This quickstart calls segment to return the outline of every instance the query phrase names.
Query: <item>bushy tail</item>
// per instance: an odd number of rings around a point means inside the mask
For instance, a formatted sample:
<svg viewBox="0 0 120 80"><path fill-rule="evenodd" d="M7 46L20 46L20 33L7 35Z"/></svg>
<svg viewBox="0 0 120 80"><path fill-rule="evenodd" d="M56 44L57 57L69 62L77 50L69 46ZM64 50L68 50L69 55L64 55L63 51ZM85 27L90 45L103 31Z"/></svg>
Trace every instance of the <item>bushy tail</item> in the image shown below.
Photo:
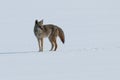
<svg viewBox="0 0 120 80"><path fill-rule="evenodd" d="M58 27L58 32L59 32L58 36L59 36L63 44L64 42L65 44L65 37L64 33L62 29Z"/></svg>

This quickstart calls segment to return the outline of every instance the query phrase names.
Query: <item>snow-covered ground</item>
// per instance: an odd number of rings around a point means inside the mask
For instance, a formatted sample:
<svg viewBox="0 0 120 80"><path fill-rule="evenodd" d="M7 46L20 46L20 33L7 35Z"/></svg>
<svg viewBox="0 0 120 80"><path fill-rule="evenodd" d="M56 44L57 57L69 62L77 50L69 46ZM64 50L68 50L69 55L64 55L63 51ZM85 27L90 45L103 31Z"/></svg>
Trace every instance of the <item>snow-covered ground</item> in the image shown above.
<svg viewBox="0 0 120 80"><path fill-rule="evenodd" d="M3 80L40 80L38 79L47 80L81 80L79 79L86 80L108 80L112 80L116 79L117 80L119 79L120 67L120 63L119 54L120 50L118 49L104 49L98 50L90 49L74 50L74 49L70 51L65 50L65 51L52 52L48 52L46 51L42 53L34 52L16 53L12 53L0 54L0 65L1 63L0 70L0 79Z"/></svg>
<svg viewBox="0 0 120 80"><path fill-rule="evenodd" d="M42 1L40 0L33 0L29 1L21 0L17 1L15 0L5 1L5 0L0 2L0 9L1 13L0 14L0 80L120 80L120 36L119 38L120 30L120 8L119 1L115 0L102 0L98 1L92 0L81 0L83 1L75 0L65 0L67 1L62 0L58 1L54 0L49 1L47 0ZM52 23L57 25L61 27L65 33L65 44L62 44L58 37L58 50L55 52L49 50L51 46L47 38L45 39L44 44L44 52L38 52L38 46L36 38L33 32L35 18L39 20L44 19L44 24Z"/></svg>

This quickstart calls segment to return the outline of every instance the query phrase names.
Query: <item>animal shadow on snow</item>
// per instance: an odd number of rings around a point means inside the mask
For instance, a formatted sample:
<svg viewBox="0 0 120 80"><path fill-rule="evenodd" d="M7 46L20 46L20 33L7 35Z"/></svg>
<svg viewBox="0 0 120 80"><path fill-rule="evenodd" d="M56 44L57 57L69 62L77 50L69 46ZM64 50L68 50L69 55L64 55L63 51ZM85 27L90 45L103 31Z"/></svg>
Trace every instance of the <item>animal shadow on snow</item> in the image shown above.
<svg viewBox="0 0 120 80"><path fill-rule="evenodd" d="M27 54L34 53L38 53L38 51L17 51L19 52L15 51L17 52L0 52L0 54Z"/></svg>

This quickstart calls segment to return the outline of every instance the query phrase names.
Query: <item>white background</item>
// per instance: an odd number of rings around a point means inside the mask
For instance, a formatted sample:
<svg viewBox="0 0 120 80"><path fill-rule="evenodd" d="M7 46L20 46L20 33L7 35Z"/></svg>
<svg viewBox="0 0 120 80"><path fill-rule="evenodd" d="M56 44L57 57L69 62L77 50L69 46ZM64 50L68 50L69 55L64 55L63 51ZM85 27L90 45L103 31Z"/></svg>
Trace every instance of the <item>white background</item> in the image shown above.
<svg viewBox="0 0 120 80"><path fill-rule="evenodd" d="M58 0L60 1L54 0L18 0L20 1L14 0L4 0L0 2L0 80L119 80L120 68L120 9L119 0ZM58 37L58 50L55 52L48 52L51 46L48 40L49 39L45 39L44 44L44 52L38 53L38 46L36 38L33 32L34 22L37 18L39 20L44 19L44 24L48 24L51 23L57 25L61 27L65 33L65 45L62 44Z"/></svg>

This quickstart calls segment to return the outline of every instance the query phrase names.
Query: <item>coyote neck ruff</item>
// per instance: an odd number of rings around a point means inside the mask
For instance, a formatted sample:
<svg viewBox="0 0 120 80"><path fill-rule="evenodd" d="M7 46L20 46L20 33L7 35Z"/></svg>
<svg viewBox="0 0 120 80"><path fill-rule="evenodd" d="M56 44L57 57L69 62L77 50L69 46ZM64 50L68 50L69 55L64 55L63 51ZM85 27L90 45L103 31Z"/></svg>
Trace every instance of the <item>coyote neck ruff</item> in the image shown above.
<svg viewBox="0 0 120 80"><path fill-rule="evenodd" d="M40 21L36 20L35 19L34 33L38 41L39 49L39 51L43 51L43 38L48 37L49 40L52 46L50 50L51 52L53 49L53 47L55 52L57 48L57 44L56 39L58 35L63 43L65 42L65 38L63 30L59 27L55 25L51 24L49 24L43 25L43 20Z"/></svg>

